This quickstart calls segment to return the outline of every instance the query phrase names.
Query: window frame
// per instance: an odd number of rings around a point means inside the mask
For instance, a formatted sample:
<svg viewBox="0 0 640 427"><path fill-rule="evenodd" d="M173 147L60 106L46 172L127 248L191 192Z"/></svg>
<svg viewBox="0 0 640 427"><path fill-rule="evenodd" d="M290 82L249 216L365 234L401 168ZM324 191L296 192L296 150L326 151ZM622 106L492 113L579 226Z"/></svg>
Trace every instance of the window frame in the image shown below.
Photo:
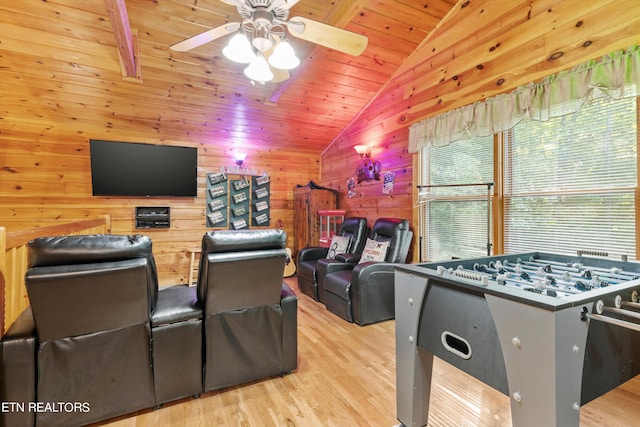
<svg viewBox="0 0 640 427"><path fill-rule="evenodd" d="M492 254L497 255L505 253L505 242L507 197L505 193L504 181L505 177L505 145L510 131L504 131L493 135L493 189L491 197L491 215L490 222ZM428 262L425 258L428 241L428 207L423 206L420 202L419 190L428 183L424 182L428 179L427 159L426 159L428 147L418 150L418 163L420 170L418 174L419 182L416 198L417 215L419 219L418 223L420 228L419 253L419 262ZM640 96L636 96L635 100L636 108L636 185L633 190L634 196L634 216L635 234L634 239L636 260L640 255L640 245L638 237L640 233L640 182L640 138ZM567 194L576 194L571 189Z"/></svg>

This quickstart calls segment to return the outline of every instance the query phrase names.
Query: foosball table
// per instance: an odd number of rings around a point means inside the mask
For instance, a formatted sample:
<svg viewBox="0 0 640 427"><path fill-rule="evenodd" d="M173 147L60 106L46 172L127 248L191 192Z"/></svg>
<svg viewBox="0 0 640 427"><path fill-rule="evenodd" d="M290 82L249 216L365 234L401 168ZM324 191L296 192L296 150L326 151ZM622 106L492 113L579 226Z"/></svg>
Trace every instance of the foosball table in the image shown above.
<svg viewBox="0 0 640 427"><path fill-rule="evenodd" d="M640 374L640 263L584 255L570 256L533 252L527 253L395 267L395 278L397 418L405 426L427 425L433 357L438 357L510 397L513 427L579 427L581 406Z"/></svg>

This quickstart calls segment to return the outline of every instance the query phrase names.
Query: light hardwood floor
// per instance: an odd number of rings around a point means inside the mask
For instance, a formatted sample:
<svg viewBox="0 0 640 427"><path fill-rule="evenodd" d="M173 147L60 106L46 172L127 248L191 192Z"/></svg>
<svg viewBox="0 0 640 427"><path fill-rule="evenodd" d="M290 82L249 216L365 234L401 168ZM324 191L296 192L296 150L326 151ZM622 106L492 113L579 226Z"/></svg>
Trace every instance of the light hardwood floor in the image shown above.
<svg viewBox="0 0 640 427"><path fill-rule="evenodd" d="M300 427L315 426L373 426L388 427L397 425L395 395L395 322L389 321L363 327L348 323L328 312L323 305L299 292L295 278L286 279L298 295L299 303L298 321L299 365L298 370L289 375L204 394L198 399L186 399L166 405L159 410L150 410L96 425L114 427L274 426ZM461 371L436 358L434 364L429 420L429 427L511 427L509 398ZM628 427L640 425L640 376L639 376L581 408L581 427Z"/></svg>

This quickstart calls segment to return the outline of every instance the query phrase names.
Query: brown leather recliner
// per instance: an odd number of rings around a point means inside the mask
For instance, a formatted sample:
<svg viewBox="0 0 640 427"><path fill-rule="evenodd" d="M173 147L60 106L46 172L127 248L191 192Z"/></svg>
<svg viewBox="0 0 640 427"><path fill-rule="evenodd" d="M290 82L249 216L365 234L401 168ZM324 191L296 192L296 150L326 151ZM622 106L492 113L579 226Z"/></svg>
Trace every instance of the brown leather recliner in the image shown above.
<svg viewBox="0 0 640 427"><path fill-rule="evenodd" d="M324 302L324 290L321 283L318 279L318 272L317 267L320 260L328 260L327 256L329 248L323 247L311 246L302 249L298 252L297 261L297 274L298 286L303 293L313 298L317 301ZM351 238L345 254L359 254L362 250L366 241L369 231L366 218L358 217L349 217L344 220L337 235Z"/></svg>
<svg viewBox="0 0 640 427"><path fill-rule="evenodd" d="M363 325L395 318L394 265L405 262L410 248L413 234L409 227L409 221L405 219L387 218L379 218L371 229L370 239L380 242L390 242L384 261L372 261L355 264L333 265L333 270L324 276L325 303L328 310L349 322L353 322Z"/></svg>
<svg viewBox="0 0 640 427"><path fill-rule="evenodd" d="M271 376L287 374L297 368L297 299L291 289L282 281L286 257L286 235L284 231L272 229L220 230L206 233L203 238L197 290L199 299L204 307L204 338L205 345L204 388L205 392Z"/></svg>

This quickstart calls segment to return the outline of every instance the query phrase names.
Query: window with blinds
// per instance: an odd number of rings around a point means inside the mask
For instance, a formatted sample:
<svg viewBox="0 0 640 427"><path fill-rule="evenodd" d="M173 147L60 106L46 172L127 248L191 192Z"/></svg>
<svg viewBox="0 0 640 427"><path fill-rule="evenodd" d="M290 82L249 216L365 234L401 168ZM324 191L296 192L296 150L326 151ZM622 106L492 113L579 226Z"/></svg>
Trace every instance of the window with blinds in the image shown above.
<svg viewBox="0 0 640 427"><path fill-rule="evenodd" d="M635 190L637 186L637 134L637 98L614 100L598 92L578 113L552 119L545 122L525 120L503 135L503 171L504 181L495 201L501 201L503 223L495 225L492 219L490 225L504 231L496 236L505 253L541 251L573 255L579 250L607 251L612 258L624 255L636 260L636 211ZM421 184L433 188L421 188L420 195L421 261L439 261L458 257L466 258L486 255L488 243L486 186L459 187L446 185L492 182L495 158L493 136L456 142L444 147L425 147L421 153Z"/></svg>
<svg viewBox="0 0 640 427"><path fill-rule="evenodd" d="M609 252L610 256L625 255L635 258L635 206L634 191L637 184L637 120L635 99L613 100L601 94L594 97L577 113L543 122L525 120L506 133L504 149L505 236L504 245L506 254L536 250L572 255L578 250L597 250Z"/></svg>
<svg viewBox="0 0 640 427"><path fill-rule="evenodd" d="M490 237L489 214L487 196L488 186L483 184L493 182L493 137L486 137L453 143L443 147L426 147L422 154L422 185L427 186L420 189L422 241L421 246L421 261L437 261L455 258L467 258L487 255L487 247Z"/></svg>

